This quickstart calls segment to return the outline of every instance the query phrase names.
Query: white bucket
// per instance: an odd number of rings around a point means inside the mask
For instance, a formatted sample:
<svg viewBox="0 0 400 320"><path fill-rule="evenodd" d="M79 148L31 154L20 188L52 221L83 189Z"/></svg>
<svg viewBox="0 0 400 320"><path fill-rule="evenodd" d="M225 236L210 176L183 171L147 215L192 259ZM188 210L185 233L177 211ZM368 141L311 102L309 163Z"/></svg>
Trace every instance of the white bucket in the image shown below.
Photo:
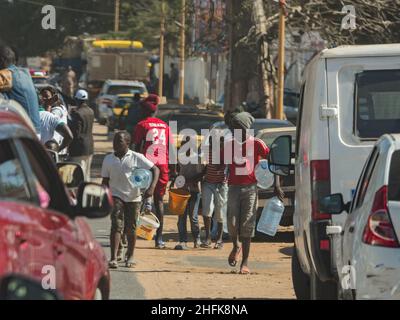
<svg viewBox="0 0 400 320"><path fill-rule="evenodd" d="M153 213L149 212L150 213L141 213L138 219L136 231L137 236L149 241L153 239L155 233L160 226L160 223L158 219Z"/></svg>

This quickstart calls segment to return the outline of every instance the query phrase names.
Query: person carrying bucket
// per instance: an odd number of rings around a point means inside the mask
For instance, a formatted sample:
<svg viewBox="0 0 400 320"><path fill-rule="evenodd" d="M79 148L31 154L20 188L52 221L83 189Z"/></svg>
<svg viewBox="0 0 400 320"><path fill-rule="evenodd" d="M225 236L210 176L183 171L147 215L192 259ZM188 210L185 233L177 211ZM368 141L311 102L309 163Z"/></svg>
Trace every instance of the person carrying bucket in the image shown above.
<svg viewBox="0 0 400 320"><path fill-rule="evenodd" d="M132 173L135 169L140 168L152 171L152 181L150 187L145 191L144 196L145 199L152 197L159 177L159 169L149 160L143 155L129 149L131 141L131 137L129 133L125 131L120 131L115 134L113 144L114 153L108 154L104 159L102 166L101 174L103 179L102 184L110 188L114 202L114 206L111 215L111 230L110 237L111 257L109 264L109 268L118 268L117 254L120 245L122 234L126 234L128 245L126 255L125 267L131 268L135 266L134 255L134 250L136 242L136 224L140 212L142 200L141 190L133 185L129 179Z"/></svg>
<svg viewBox="0 0 400 320"><path fill-rule="evenodd" d="M169 126L163 121L155 117L158 108L159 98L157 95L151 94L148 97L140 102L141 110L144 119L138 123L135 128L132 137L132 141L135 146L135 151L143 154L159 168L160 173L160 177L154 192L154 197L155 213L160 222L160 226L157 231L155 238L155 247L158 249L165 249L166 246L162 239L163 227L164 205L163 200L169 180L169 145L173 143ZM173 169L172 175L175 175L175 165Z"/></svg>
<svg viewBox="0 0 400 320"><path fill-rule="evenodd" d="M179 215L177 224L179 233L179 243L175 246L175 250L187 250L187 218L189 217L194 244L194 248L199 248L201 244L200 235L200 230L198 218L198 209L201 197L200 194L200 182L204 174L204 165L201 164L201 160L198 154L189 148L185 151L186 147L182 148L186 144L192 139L192 141L196 141L196 137L190 137L188 136L186 140L182 142L181 148L182 152L186 155L185 160L190 163L178 163L179 172L178 170L179 176L183 177L185 181L185 184L182 189L190 194L190 197L183 215ZM179 156L180 151L178 153ZM180 154L179 158L181 158Z"/></svg>

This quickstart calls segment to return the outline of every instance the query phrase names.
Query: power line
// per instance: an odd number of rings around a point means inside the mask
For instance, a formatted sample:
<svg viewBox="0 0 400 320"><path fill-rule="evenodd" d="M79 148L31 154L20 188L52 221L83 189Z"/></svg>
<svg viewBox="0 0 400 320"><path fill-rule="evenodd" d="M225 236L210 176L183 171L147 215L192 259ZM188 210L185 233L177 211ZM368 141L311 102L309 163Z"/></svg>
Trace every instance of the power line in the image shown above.
<svg viewBox="0 0 400 320"><path fill-rule="evenodd" d="M68 11L72 11L73 12L90 14L95 15L100 15L114 17L114 14L112 13L103 12L97 11L85 10L81 9L77 9L61 6L53 6L57 9ZM33 5L41 6L42 7L46 5L46 4L33 1L29 0L15 0L13 1L17 1L30 4Z"/></svg>

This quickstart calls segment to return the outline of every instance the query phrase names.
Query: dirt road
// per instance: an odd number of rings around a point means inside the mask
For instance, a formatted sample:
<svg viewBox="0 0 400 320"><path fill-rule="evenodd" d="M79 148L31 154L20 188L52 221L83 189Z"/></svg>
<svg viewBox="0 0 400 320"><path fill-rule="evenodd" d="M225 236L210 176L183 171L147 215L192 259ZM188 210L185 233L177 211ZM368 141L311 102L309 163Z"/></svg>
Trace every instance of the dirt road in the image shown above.
<svg viewBox="0 0 400 320"><path fill-rule="evenodd" d="M293 234L291 228L282 228L276 237L265 242L253 242L250 260L251 275L237 275L237 268L231 268L226 261L232 245L227 242L222 250L206 249L193 249L189 243L190 250L184 251L177 251L173 250L177 240L177 217L170 215L165 217L165 234L164 239L167 243L168 249L164 250L155 250L153 241L138 240L135 257L138 263L135 269L129 270L122 267L112 273L112 289L111 298L120 299L147 299L222 298L229 299L238 298L291 299L295 298L291 281L290 263L293 244ZM105 126L95 125L95 154L92 173L93 178L99 179L101 162L104 155L112 150L112 142L107 136ZM108 236L110 225L109 219L90 222L95 235L102 244L107 254L109 254L109 243ZM202 220L200 216L200 222L202 227Z"/></svg>

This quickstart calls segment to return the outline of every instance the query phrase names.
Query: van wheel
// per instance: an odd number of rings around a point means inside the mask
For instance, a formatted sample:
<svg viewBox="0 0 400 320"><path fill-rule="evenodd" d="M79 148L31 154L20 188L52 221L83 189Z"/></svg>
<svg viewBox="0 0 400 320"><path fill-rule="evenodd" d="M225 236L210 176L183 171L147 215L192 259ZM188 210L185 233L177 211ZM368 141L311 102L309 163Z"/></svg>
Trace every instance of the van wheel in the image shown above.
<svg viewBox="0 0 400 320"><path fill-rule="evenodd" d="M295 246L293 249L293 253L291 262L292 276L292 281L294 289L297 299L302 300L310 300L311 293L310 290L310 277L305 273L303 271L300 264L299 259L298 261L297 250Z"/></svg>
<svg viewBox="0 0 400 320"><path fill-rule="evenodd" d="M310 280L311 288L311 299L314 300L338 300L338 287L336 282L334 281L326 281L324 282L319 279L313 268L312 268Z"/></svg>

